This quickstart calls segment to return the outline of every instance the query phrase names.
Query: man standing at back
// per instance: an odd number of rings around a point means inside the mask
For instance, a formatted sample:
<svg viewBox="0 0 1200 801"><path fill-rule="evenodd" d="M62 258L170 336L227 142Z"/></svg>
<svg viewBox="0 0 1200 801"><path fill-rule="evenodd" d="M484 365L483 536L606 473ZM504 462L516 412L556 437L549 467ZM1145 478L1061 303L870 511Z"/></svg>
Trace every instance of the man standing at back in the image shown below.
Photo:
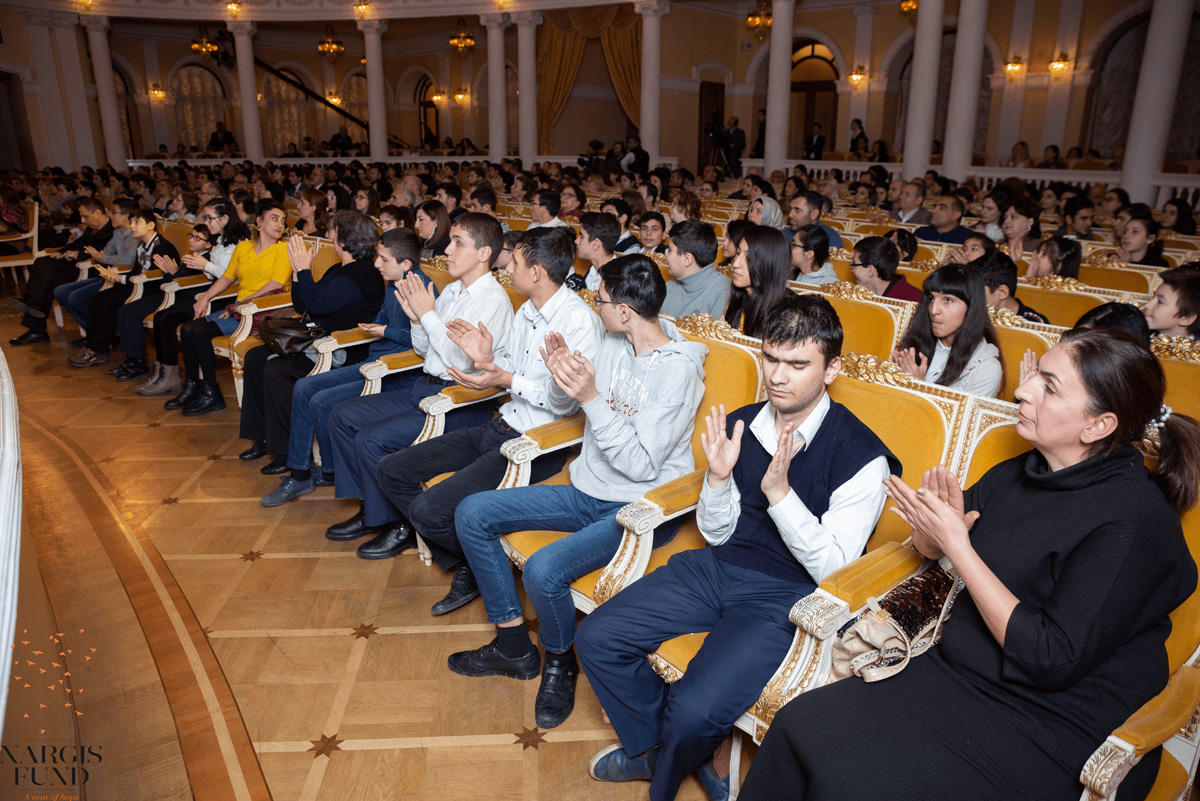
<svg viewBox="0 0 1200 801"><path fill-rule="evenodd" d="M768 313L761 358L768 400L738 409L726 418L724 407L712 409L702 441L709 465L700 493L696 521L708 547L677 553L663 566L625 588L580 623L577 648L587 676L621 741L595 754L588 771L601 781L649 780L651 801L670 801L687 775L695 770L710 800L729 798L728 777L709 760L738 717L754 703L790 648L796 629L787 616L796 601L814 591L820 580L860 556L886 501L882 480L901 467L876 435L825 391L838 375L843 332L835 311L823 296L789 294ZM692 631L709 633L681 679L668 688L645 658L667 640Z"/></svg>

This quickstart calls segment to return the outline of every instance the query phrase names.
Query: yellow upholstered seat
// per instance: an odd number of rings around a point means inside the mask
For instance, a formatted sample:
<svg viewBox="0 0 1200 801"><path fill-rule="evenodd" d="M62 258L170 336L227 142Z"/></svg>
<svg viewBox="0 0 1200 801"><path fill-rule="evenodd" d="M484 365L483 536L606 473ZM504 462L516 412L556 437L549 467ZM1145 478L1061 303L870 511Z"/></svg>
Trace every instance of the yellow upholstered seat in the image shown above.
<svg viewBox="0 0 1200 801"><path fill-rule="evenodd" d="M789 281L789 288L799 293L816 292L825 295L839 315L844 332L843 351L872 355L882 359L888 358L896 342L907 326L916 305L912 302L880 297L861 285L845 282L816 287Z"/></svg>

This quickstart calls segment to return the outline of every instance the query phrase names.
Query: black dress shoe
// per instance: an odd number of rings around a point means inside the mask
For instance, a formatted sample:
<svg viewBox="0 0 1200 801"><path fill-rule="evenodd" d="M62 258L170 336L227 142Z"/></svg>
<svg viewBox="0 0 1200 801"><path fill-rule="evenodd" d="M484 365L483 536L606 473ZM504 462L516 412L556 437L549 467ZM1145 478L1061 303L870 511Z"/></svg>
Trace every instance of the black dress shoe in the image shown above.
<svg viewBox="0 0 1200 801"><path fill-rule="evenodd" d="M260 471L263 475L279 475L291 471L287 464L287 458L284 454L283 456L277 456L269 463L261 468Z"/></svg>
<svg viewBox="0 0 1200 801"><path fill-rule="evenodd" d="M521 657L515 658L506 657L499 649L498 638L476 650L453 653L448 658L448 668L459 675L478 677L495 675L526 680L537 677L540 660L537 650L533 649Z"/></svg>
<svg viewBox="0 0 1200 801"><path fill-rule="evenodd" d="M375 527L366 525L364 521L364 512L360 509L356 514L346 520L328 527L325 533L326 538L335 541L350 541L375 532Z"/></svg>
<svg viewBox="0 0 1200 801"><path fill-rule="evenodd" d="M128 381L148 375L150 371L144 360L138 359L122 364L118 370L113 373L114 377L119 381Z"/></svg>
<svg viewBox="0 0 1200 801"><path fill-rule="evenodd" d="M179 394L165 402L163 408L167 410L176 410L181 409L193 402L198 396L200 392L200 382L196 380L186 379Z"/></svg>
<svg viewBox="0 0 1200 801"><path fill-rule="evenodd" d="M252 446L239 454L238 459L245 461L250 461L258 459L267 454L265 441L260 440L253 443Z"/></svg>
<svg viewBox="0 0 1200 801"><path fill-rule="evenodd" d="M10 344L16 346L24 345L42 342L48 342L50 338L47 332L30 329L18 336L9 340Z"/></svg>
<svg viewBox="0 0 1200 801"><path fill-rule="evenodd" d="M397 555L410 548L414 547L416 543L415 534L411 526L405 520L385 527L376 537L358 547L357 554L360 558L369 559L386 559Z"/></svg>
<svg viewBox="0 0 1200 801"><path fill-rule="evenodd" d="M535 721L537 726L543 729L549 729L561 725L569 716L573 710L578 667L573 648L562 655L547 651L543 666L541 682L535 702Z"/></svg>
<svg viewBox="0 0 1200 801"><path fill-rule="evenodd" d="M182 412L183 416L197 416L225 409L226 404L218 386L207 381L201 385L200 391L195 400L183 408Z"/></svg>
<svg viewBox="0 0 1200 801"><path fill-rule="evenodd" d="M447 614L463 606L478 597L480 593L472 572L469 566L464 565L457 568L454 573L450 589L446 596L432 606L431 611L432 615L439 616Z"/></svg>

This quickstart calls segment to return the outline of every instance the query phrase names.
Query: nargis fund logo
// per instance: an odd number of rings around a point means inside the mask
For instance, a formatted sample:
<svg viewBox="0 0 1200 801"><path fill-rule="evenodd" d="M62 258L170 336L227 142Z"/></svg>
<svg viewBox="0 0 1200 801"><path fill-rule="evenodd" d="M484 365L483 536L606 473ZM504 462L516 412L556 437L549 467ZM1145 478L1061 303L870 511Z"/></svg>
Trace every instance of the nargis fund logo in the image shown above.
<svg viewBox="0 0 1200 801"><path fill-rule="evenodd" d="M67 743L60 744L40 742L21 744L0 744L0 787L5 785L23 789L44 789L82 787L89 780L89 766L93 768L103 761L102 746Z"/></svg>

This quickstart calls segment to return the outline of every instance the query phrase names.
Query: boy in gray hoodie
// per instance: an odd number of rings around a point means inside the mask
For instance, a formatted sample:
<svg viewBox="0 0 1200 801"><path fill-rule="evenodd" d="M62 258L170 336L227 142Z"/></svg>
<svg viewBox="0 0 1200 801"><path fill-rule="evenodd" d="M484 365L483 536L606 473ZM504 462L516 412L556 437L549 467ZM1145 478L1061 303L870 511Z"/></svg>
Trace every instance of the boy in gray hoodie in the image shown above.
<svg viewBox="0 0 1200 801"><path fill-rule="evenodd" d="M569 583L611 561L622 539L623 528L616 520L617 511L651 489L694 470L691 442L694 418L703 393L705 346L686 340L672 324L657 318L667 289L656 264L646 256L632 255L617 258L603 266L597 300L606 332L593 364L578 351L570 352L557 332L548 334L542 354L555 383L550 392L578 402L586 417L581 455L570 466L571 484L487 491L466 498L457 508L456 525L459 541L479 585L490 622L497 624L497 637L479 649L452 654L447 661L452 671L467 676L501 675L528 680L538 675L540 657L526 630L512 572L499 538L502 533L524 530L570 531L574 533L536 551L524 565L523 585L539 617L539 637L547 654L534 710L537 726L551 729L566 720L572 710L578 668L573 648L575 610Z"/></svg>

